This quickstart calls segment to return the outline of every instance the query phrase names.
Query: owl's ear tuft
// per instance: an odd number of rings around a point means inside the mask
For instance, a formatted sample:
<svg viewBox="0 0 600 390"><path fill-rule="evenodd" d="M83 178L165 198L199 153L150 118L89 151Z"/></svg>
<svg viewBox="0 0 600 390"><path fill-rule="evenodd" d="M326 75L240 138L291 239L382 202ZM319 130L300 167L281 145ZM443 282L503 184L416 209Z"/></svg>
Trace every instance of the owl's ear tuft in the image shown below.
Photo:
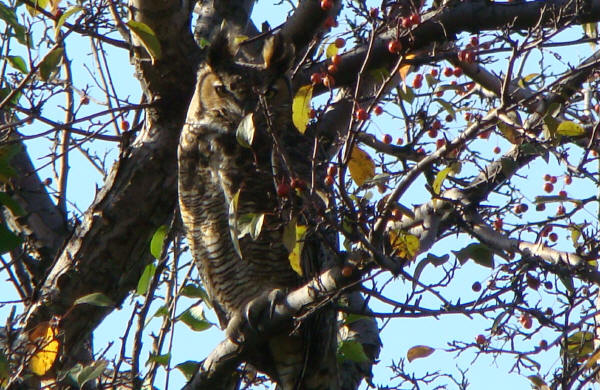
<svg viewBox="0 0 600 390"><path fill-rule="evenodd" d="M219 68L226 64L230 64L233 60L234 54L232 50L229 35L226 30L223 29L217 33L212 40L208 49L206 59L206 63L213 69Z"/></svg>
<svg viewBox="0 0 600 390"><path fill-rule="evenodd" d="M293 44L289 42L280 34L275 34L268 37L265 41L262 52L264 68L280 74L285 73L291 66L294 59L295 50Z"/></svg>

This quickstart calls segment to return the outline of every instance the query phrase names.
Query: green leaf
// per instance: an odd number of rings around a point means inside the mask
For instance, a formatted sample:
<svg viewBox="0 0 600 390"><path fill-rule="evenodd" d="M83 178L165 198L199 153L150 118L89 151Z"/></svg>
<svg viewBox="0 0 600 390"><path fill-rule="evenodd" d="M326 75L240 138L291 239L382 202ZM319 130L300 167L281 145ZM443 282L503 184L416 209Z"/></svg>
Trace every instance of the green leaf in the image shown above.
<svg viewBox="0 0 600 390"><path fill-rule="evenodd" d="M412 104L415 98L415 95L413 89L407 86L405 86L397 88L398 94L401 98L403 100L410 104Z"/></svg>
<svg viewBox="0 0 600 390"><path fill-rule="evenodd" d="M187 284L181 289L180 294L187 297L192 298L196 298L204 300L208 300L208 296L205 290L203 289L199 286L192 284Z"/></svg>
<svg viewBox="0 0 600 390"><path fill-rule="evenodd" d="M19 24L14 9L7 7L2 3L0 1L0 19L4 21L14 29L15 35L20 44L26 45L27 41L26 31L25 27Z"/></svg>
<svg viewBox="0 0 600 390"><path fill-rule="evenodd" d="M21 216L25 215L25 212L20 205L5 192L0 192L0 204L4 205L5 206L11 211L14 216Z"/></svg>
<svg viewBox="0 0 600 390"><path fill-rule="evenodd" d="M20 56L7 56L4 58L6 58L12 67L24 74L26 74L29 72L26 64L24 59Z"/></svg>
<svg viewBox="0 0 600 390"><path fill-rule="evenodd" d="M463 264L469 259L473 259L476 263L489 268L493 268L494 264L494 253L486 245L478 243L473 243L458 251L453 251L460 263Z"/></svg>
<svg viewBox="0 0 600 390"><path fill-rule="evenodd" d="M164 306L159 307L153 315L152 317L165 317L169 315L169 312L167 307L163 305Z"/></svg>
<svg viewBox="0 0 600 390"><path fill-rule="evenodd" d="M540 76L540 74L538 73L533 73L528 75L527 75L522 78L518 80L518 86L522 88L526 88L533 80Z"/></svg>
<svg viewBox="0 0 600 390"><path fill-rule="evenodd" d="M21 151L21 145L14 143L16 144L11 144L0 146L0 182L7 182L9 178L13 177L17 174L16 170L10 165L10 162L13 157Z"/></svg>
<svg viewBox="0 0 600 390"><path fill-rule="evenodd" d="M164 243L167 233L167 229L168 229L166 225L160 225L157 229L153 235L150 244L150 252L156 259L160 260L162 255Z"/></svg>
<svg viewBox="0 0 600 390"><path fill-rule="evenodd" d="M246 148L250 148L253 142L255 133L255 128L253 118L253 113L249 113L242 119L238 126L236 130L236 139L240 145Z"/></svg>
<svg viewBox="0 0 600 390"><path fill-rule="evenodd" d="M105 307L113 307L115 306L111 299L104 294L99 292L95 293L92 293L79 298L74 302L74 306L81 304L88 304L96 306Z"/></svg>
<svg viewBox="0 0 600 390"><path fill-rule="evenodd" d="M17 105L22 94L20 91L15 92L9 101L9 103L13 105ZM2 101L6 99L6 97L13 91L9 88L0 88L0 101Z"/></svg>
<svg viewBox="0 0 600 390"><path fill-rule="evenodd" d="M364 350L363 346L360 342L353 340L345 340L338 344L338 360L349 360L360 363L361 362L367 362L368 358Z"/></svg>
<svg viewBox="0 0 600 390"><path fill-rule="evenodd" d="M48 6L49 2L49 0L34 0L31 2L35 5L32 7L26 4L26 7L31 16L37 16L39 12L38 10L40 9L44 9Z"/></svg>
<svg viewBox="0 0 600 390"><path fill-rule="evenodd" d="M156 355L151 353L146 364L147 365L152 362L156 363L161 366L168 366L170 362L171 356L171 354L169 353L161 355Z"/></svg>
<svg viewBox="0 0 600 390"><path fill-rule="evenodd" d="M581 126L574 122L570 121L563 121L557 127L556 131L559 135L566 136L572 136L570 137L580 136L585 134L585 129Z"/></svg>
<svg viewBox="0 0 600 390"><path fill-rule="evenodd" d="M130 28L133 34L136 36L152 58L153 63L161 58L162 55L160 42L154 32L149 26L142 22L141 22L131 20L126 23Z"/></svg>
<svg viewBox="0 0 600 390"><path fill-rule="evenodd" d="M437 256L428 252L427 256L418 263L413 274L413 289L415 289L419 279L420 275L427 265L431 264L437 267L445 263L449 260L449 256L450 255L446 254L442 256Z"/></svg>
<svg viewBox="0 0 600 390"><path fill-rule="evenodd" d="M452 104L449 103L442 99L434 99L434 101L441 105L448 113L453 119L456 119L456 116L454 108L453 108Z"/></svg>
<svg viewBox="0 0 600 390"><path fill-rule="evenodd" d="M8 252L14 249L21 244L22 240L5 226L0 224L0 255Z"/></svg>
<svg viewBox="0 0 600 390"><path fill-rule="evenodd" d="M448 167L444 169L440 171L439 171L434 180L432 187L433 190L436 195L439 195L441 190L442 185L447 176L449 175L451 171L451 167Z"/></svg>
<svg viewBox="0 0 600 390"><path fill-rule="evenodd" d="M176 318L189 326L192 330L200 332L209 329L213 324L206 320L201 306L195 306L185 311Z"/></svg>
<svg viewBox="0 0 600 390"><path fill-rule="evenodd" d="M64 24L68 18L74 14L78 13L84 10L83 9L83 8L79 6L73 6L69 8L68 8L59 18L55 27L55 33L57 36L60 30L60 29Z"/></svg>
<svg viewBox="0 0 600 390"><path fill-rule="evenodd" d="M154 276L156 271L156 266L154 263L150 263L145 267L143 272L138 282L136 290L136 294L142 296L146 295L147 291Z"/></svg>
<svg viewBox="0 0 600 390"><path fill-rule="evenodd" d="M63 57L64 48L60 47L56 47L45 56L39 65L39 74L42 81L48 81L52 75L59 70L59 66Z"/></svg>
<svg viewBox="0 0 600 390"><path fill-rule="evenodd" d="M586 331L580 331L573 334L567 338L567 352L570 356L578 358L582 358L587 356L594 351L594 333Z"/></svg>
<svg viewBox="0 0 600 390"><path fill-rule="evenodd" d="M237 215L240 190L238 190L231 200L229 205L229 209L228 218L229 224L230 234L234 248L239 257L243 259L239 242L238 233L238 215Z"/></svg>
<svg viewBox="0 0 600 390"><path fill-rule="evenodd" d="M175 366L175 368L181 371L187 381L189 381L197 371L200 365L200 363L195 361L188 360Z"/></svg>
<svg viewBox="0 0 600 390"><path fill-rule="evenodd" d="M87 383L98 378L103 374L105 370L108 365L108 362L104 360L99 360L91 363L90 365L83 367L76 377L77 383L81 389Z"/></svg>

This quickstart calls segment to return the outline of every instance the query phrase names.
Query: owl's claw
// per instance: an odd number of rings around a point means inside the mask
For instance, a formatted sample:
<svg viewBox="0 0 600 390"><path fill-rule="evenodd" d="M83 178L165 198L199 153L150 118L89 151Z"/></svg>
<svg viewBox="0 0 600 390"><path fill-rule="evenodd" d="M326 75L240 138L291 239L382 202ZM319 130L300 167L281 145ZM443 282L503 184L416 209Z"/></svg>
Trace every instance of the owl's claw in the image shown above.
<svg viewBox="0 0 600 390"><path fill-rule="evenodd" d="M281 302L285 295L284 291L280 289L274 289L265 293L249 302L246 306L245 316L251 329L255 331L263 331L260 326L260 319L265 310L268 310L268 318L272 318L277 304Z"/></svg>

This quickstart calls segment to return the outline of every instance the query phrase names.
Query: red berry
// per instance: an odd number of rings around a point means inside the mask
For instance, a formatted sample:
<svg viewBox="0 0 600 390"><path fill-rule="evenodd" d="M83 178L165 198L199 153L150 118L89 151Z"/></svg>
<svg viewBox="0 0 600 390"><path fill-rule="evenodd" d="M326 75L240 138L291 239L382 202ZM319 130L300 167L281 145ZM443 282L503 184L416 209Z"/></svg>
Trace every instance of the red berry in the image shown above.
<svg viewBox="0 0 600 390"><path fill-rule="evenodd" d="M397 138L396 142L398 145L402 145L404 141L403 139L399 137L400 138Z"/></svg>
<svg viewBox="0 0 600 390"><path fill-rule="evenodd" d="M80 102L81 105L86 105L90 103L90 100L88 96L86 95L85 95L81 97Z"/></svg>
<svg viewBox="0 0 600 390"><path fill-rule="evenodd" d="M453 75L453 73L454 73L452 68L448 67L444 68L443 72L444 76L449 77Z"/></svg>
<svg viewBox="0 0 600 390"><path fill-rule="evenodd" d="M369 117L369 115L365 109L362 108L358 108L355 114L357 119L361 121L367 120Z"/></svg>
<svg viewBox="0 0 600 390"><path fill-rule="evenodd" d="M331 0L322 0L320 4L323 11L327 11L331 9L333 6L333 1Z"/></svg>
<svg viewBox="0 0 600 390"><path fill-rule="evenodd" d="M501 218L497 218L494 222L494 226L495 230L500 231L502 229L503 225L503 220Z"/></svg>
<svg viewBox="0 0 600 390"><path fill-rule="evenodd" d="M478 334L475 339L475 340L478 345L482 345L486 344L487 340L487 339L484 335L480 334Z"/></svg>
<svg viewBox="0 0 600 390"><path fill-rule="evenodd" d="M450 114L448 114L445 119L446 122L452 122L454 119L454 117Z"/></svg>
<svg viewBox="0 0 600 390"><path fill-rule="evenodd" d="M556 184L558 179L557 178L556 176L551 176L550 181L552 184Z"/></svg>
<svg viewBox="0 0 600 390"><path fill-rule="evenodd" d="M301 179L297 178L293 178L291 181L291 188L300 190L306 187L306 183Z"/></svg>
<svg viewBox="0 0 600 390"><path fill-rule="evenodd" d="M402 49L402 43L398 40L392 40L388 42L388 51L393 54L398 54Z"/></svg>
<svg viewBox="0 0 600 390"><path fill-rule="evenodd" d="M538 290L541 284L539 280L529 274L526 275L526 280L528 287L532 288L534 290Z"/></svg>
<svg viewBox="0 0 600 390"><path fill-rule="evenodd" d="M572 182L572 177L568 175L566 177L565 175L564 181L566 185L570 185Z"/></svg>
<svg viewBox="0 0 600 390"><path fill-rule="evenodd" d="M334 45L338 48L342 48L344 47L346 43L344 38L337 38L336 40L335 38Z"/></svg>
<svg viewBox="0 0 600 390"><path fill-rule="evenodd" d="M328 65L327 69L329 74L332 74L337 72L337 66L335 64L332 64Z"/></svg>
<svg viewBox="0 0 600 390"><path fill-rule="evenodd" d="M474 47L478 46L479 43L478 38L479 37L473 36L470 39L470 44Z"/></svg>
<svg viewBox="0 0 600 390"><path fill-rule="evenodd" d="M392 136L389 134L385 134L383 137L382 142L386 144L391 144L392 142Z"/></svg>
<svg viewBox="0 0 600 390"><path fill-rule="evenodd" d="M324 86L328 88L332 88L335 84L335 79L330 74L326 74L322 81Z"/></svg>
<svg viewBox="0 0 600 390"><path fill-rule="evenodd" d="M120 126L121 130L125 131L129 130L130 126L129 122L125 120L123 120L120 124Z"/></svg>
<svg viewBox="0 0 600 390"><path fill-rule="evenodd" d="M474 282L472 285L472 289L474 292L478 292L482 290L481 289L482 287L480 282Z"/></svg>
<svg viewBox="0 0 600 390"><path fill-rule="evenodd" d="M342 59L342 57L341 56L336 54L332 57L331 58L332 64L337 66L341 63Z"/></svg>
<svg viewBox="0 0 600 390"><path fill-rule="evenodd" d="M441 122L437 119L435 119L432 123L431 125L432 129L438 130L441 129Z"/></svg>
<svg viewBox="0 0 600 390"><path fill-rule="evenodd" d="M290 187L285 181L278 184L277 189L277 195L280 197L286 197L289 195L290 189Z"/></svg>
<svg viewBox="0 0 600 390"><path fill-rule="evenodd" d="M438 131L435 129L432 128L428 130L428 136L433 139L433 138L437 138L438 135Z"/></svg>
<svg viewBox="0 0 600 390"><path fill-rule="evenodd" d="M552 282L548 281L547 280L544 284L544 287L549 290L553 288L553 286ZM552 312L550 308L550 314L549 314L550 316Z"/></svg>
<svg viewBox="0 0 600 390"><path fill-rule="evenodd" d="M317 113L316 114L316 110L312 109L309 112L309 118L311 119L315 118Z"/></svg>
<svg viewBox="0 0 600 390"><path fill-rule="evenodd" d="M468 50L464 55L464 62L471 64L475 62L475 54L472 50Z"/></svg>
<svg viewBox="0 0 600 390"><path fill-rule="evenodd" d="M322 82L322 78L320 73L313 73L311 76L311 83L316 84L314 85L319 84Z"/></svg>
<svg viewBox="0 0 600 390"><path fill-rule="evenodd" d="M337 21L332 17L334 16L329 16L325 19L324 23L324 27L329 28L336 27L337 25Z"/></svg>
<svg viewBox="0 0 600 390"><path fill-rule="evenodd" d="M558 236L557 233L553 232L551 233L550 233L548 237L551 242L556 242L558 240Z"/></svg>
<svg viewBox="0 0 600 390"><path fill-rule="evenodd" d="M551 180L551 176L549 174L545 174L544 177L544 181L550 182L549 181Z"/></svg>
<svg viewBox="0 0 600 390"><path fill-rule="evenodd" d="M528 205L524 203L522 203L519 205L521 212L525 212L528 211Z"/></svg>
<svg viewBox="0 0 600 390"><path fill-rule="evenodd" d="M379 116L380 115L383 113L383 109L382 107L378 105L379 106L375 106L373 110L374 114Z"/></svg>
<svg viewBox="0 0 600 390"><path fill-rule="evenodd" d="M544 211L545 209L546 208L544 203L538 203L536 206L536 211Z"/></svg>
<svg viewBox="0 0 600 390"><path fill-rule="evenodd" d="M332 186L334 182L334 178L333 177L328 175L327 177L326 175L324 182L326 186Z"/></svg>
<svg viewBox="0 0 600 390"><path fill-rule="evenodd" d="M522 325L525 329L530 329L532 326L532 319L530 315L525 313L525 314L522 315L519 320Z"/></svg>
<svg viewBox="0 0 600 390"><path fill-rule="evenodd" d="M369 16L374 19L378 17L378 12L380 11L376 8L371 8L369 11Z"/></svg>
<svg viewBox="0 0 600 390"><path fill-rule="evenodd" d="M463 73L463 72L462 68L458 67L457 67L453 69L453 75L456 77L460 77Z"/></svg>
<svg viewBox="0 0 600 390"><path fill-rule="evenodd" d="M416 153L421 155L425 155L426 153L425 149L423 147L419 147L416 151Z"/></svg>
<svg viewBox="0 0 600 390"><path fill-rule="evenodd" d="M565 190L561 190L561 192L560 190L558 194L560 196L558 197L565 198L567 197L567 192Z"/></svg>
<svg viewBox="0 0 600 390"><path fill-rule="evenodd" d="M556 216L557 215L564 215L566 211L564 206L563 205L559 205L557 208Z"/></svg>
<svg viewBox="0 0 600 390"><path fill-rule="evenodd" d="M420 15L415 13L410 16L410 21L412 25L416 25L420 23L421 21Z"/></svg>
<svg viewBox="0 0 600 390"><path fill-rule="evenodd" d="M336 165L332 164L330 164L327 169L327 175L330 176L335 177L335 176L337 173L338 169Z"/></svg>
<svg viewBox="0 0 600 390"><path fill-rule="evenodd" d="M408 17L403 17L401 20L401 26L406 29L410 28L412 25L411 19Z"/></svg>
<svg viewBox="0 0 600 390"><path fill-rule="evenodd" d="M432 68L430 71L430 75L433 77L437 77L439 72L437 68Z"/></svg>
<svg viewBox="0 0 600 390"><path fill-rule="evenodd" d="M392 218L397 221L400 221L402 218L402 212L398 209L393 209L392 212Z"/></svg>
<svg viewBox="0 0 600 390"><path fill-rule="evenodd" d="M342 276L346 277L350 277L352 275L353 271L353 267L349 265L347 265L343 267L341 271Z"/></svg>
<svg viewBox="0 0 600 390"><path fill-rule="evenodd" d="M436 140L436 149L439 149L446 144L446 140L444 138L440 138Z"/></svg>
<svg viewBox="0 0 600 390"><path fill-rule="evenodd" d="M544 191L548 193L551 193L554 189L554 187L552 183L548 182L547 181L544 185Z"/></svg>
<svg viewBox="0 0 600 390"><path fill-rule="evenodd" d="M415 78L412 84L413 88L418 89L422 87L422 80L417 78Z"/></svg>
<svg viewBox="0 0 600 390"><path fill-rule="evenodd" d="M540 340L539 344L539 348L542 349L546 349L548 346L548 342L546 340L542 339L543 340Z"/></svg>

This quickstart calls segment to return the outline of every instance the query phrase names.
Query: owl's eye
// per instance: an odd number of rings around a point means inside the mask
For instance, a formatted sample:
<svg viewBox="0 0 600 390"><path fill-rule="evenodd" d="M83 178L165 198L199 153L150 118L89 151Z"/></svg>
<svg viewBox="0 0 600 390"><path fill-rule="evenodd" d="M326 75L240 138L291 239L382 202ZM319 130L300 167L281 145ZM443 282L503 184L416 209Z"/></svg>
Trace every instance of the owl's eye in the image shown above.
<svg viewBox="0 0 600 390"><path fill-rule="evenodd" d="M215 87L214 88L216 92L216 93L222 96L226 95L227 93L227 88L222 84L217 84L213 86Z"/></svg>

